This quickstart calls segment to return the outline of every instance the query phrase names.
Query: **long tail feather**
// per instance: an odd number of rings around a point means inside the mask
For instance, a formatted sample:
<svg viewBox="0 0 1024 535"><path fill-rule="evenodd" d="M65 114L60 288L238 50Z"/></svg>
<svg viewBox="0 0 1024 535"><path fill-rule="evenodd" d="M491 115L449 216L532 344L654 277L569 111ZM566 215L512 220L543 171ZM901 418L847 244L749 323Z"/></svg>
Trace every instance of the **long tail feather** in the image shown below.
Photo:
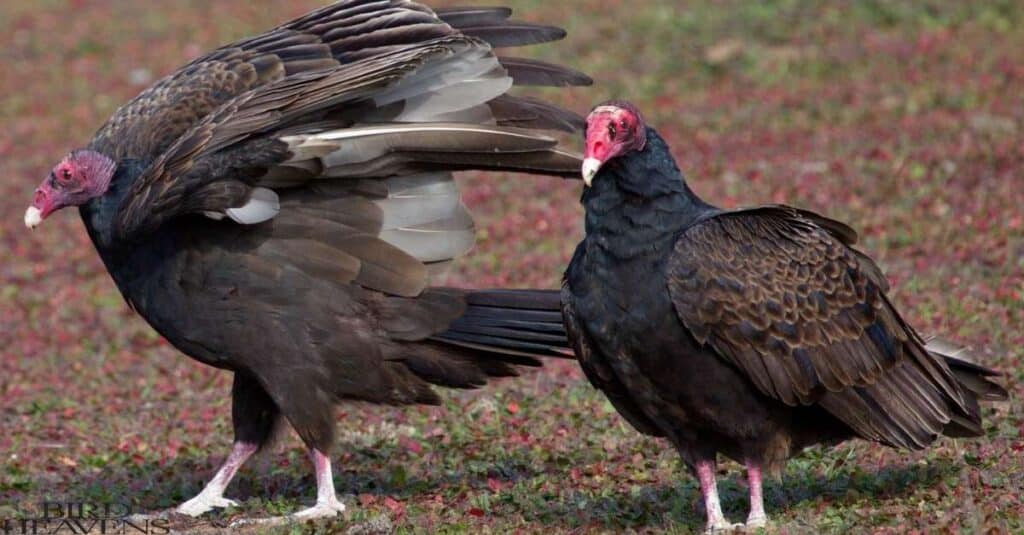
<svg viewBox="0 0 1024 535"><path fill-rule="evenodd" d="M536 357L541 356L573 358L573 353L568 344L560 310L560 293L555 290L486 290L469 292L466 298L468 306L464 314L454 322L447 331L432 338L437 341L493 353Z"/></svg>
<svg viewBox="0 0 1024 535"><path fill-rule="evenodd" d="M967 408L966 414L952 413L950 422L943 428L943 434L952 437L971 437L983 435L981 411L979 401L1006 401L1009 396L1008 391L990 378L1002 375L1000 373L973 362L965 349L944 340L932 338L927 340L925 348L933 355L943 359L949 367L959 385L964 391L964 396Z"/></svg>
<svg viewBox="0 0 1024 535"><path fill-rule="evenodd" d="M988 401L1006 401L1009 396L1008 390L989 378L1002 376L1000 372L987 368L976 363L965 348L959 347L947 341L936 338L926 340L926 349L931 353L944 359L960 385L981 400Z"/></svg>

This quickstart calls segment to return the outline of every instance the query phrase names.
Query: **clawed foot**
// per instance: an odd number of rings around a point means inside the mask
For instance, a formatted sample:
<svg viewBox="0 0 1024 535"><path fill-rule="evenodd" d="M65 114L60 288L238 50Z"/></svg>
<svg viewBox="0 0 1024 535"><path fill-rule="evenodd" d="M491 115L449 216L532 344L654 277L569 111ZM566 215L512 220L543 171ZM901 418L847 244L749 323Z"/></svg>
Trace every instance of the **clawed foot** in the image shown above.
<svg viewBox="0 0 1024 535"><path fill-rule="evenodd" d="M748 517L745 527L748 532L753 532L759 529L767 527L767 517L764 515L752 515Z"/></svg>
<svg viewBox="0 0 1024 535"><path fill-rule="evenodd" d="M291 515L294 519L299 520L314 519L332 517L342 514L345 510L344 504L336 500L324 503L318 503L312 507L303 510Z"/></svg>
<svg viewBox="0 0 1024 535"><path fill-rule="evenodd" d="M285 516L255 519L241 519L230 524L230 527L237 527L256 524L267 526L275 526L287 524L293 522L299 522L314 519L329 518L333 518L341 514L345 511L345 506L341 501L335 500L318 503L313 506L290 515Z"/></svg>
<svg viewBox="0 0 1024 535"><path fill-rule="evenodd" d="M238 503L236 501L219 496L206 496L200 494L177 507L176 512L193 517L197 517L216 508L238 507Z"/></svg>
<svg viewBox="0 0 1024 535"><path fill-rule="evenodd" d="M705 534L710 535L716 535L728 533L732 533L745 528L745 525L741 523L730 523L727 521L723 520L712 524L708 524L705 530Z"/></svg>

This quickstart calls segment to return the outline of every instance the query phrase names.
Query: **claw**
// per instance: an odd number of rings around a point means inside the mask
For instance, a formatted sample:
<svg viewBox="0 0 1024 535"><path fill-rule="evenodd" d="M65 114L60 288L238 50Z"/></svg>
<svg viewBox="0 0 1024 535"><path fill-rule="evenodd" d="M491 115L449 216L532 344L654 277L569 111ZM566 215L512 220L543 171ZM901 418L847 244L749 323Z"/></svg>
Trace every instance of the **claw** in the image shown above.
<svg viewBox="0 0 1024 535"><path fill-rule="evenodd" d="M239 507L236 501L220 496L206 496L200 494L195 497L187 501L176 508L176 512L193 517L197 517L210 511L217 508Z"/></svg>
<svg viewBox="0 0 1024 535"><path fill-rule="evenodd" d="M724 520L718 523L708 525L705 530L705 534L710 535L718 535L728 533L733 533L744 530L746 524L738 523L730 523Z"/></svg>
<svg viewBox="0 0 1024 535"><path fill-rule="evenodd" d="M317 483L317 501L315 505L291 515L259 519L244 519L231 523L230 528L253 524L277 526L305 520L335 517L345 511L345 505L337 499L333 483L332 472L329 459L321 452L315 449L310 450L314 466Z"/></svg>
<svg viewBox="0 0 1024 535"><path fill-rule="evenodd" d="M231 523L229 527L234 528L245 526L257 525L264 526L278 526L314 519L333 518L345 511L345 505L339 501L335 500L332 502L319 503L313 506L290 515L274 517L251 519L241 519Z"/></svg>
<svg viewBox="0 0 1024 535"><path fill-rule="evenodd" d="M332 517L342 514L345 510L345 505L339 501L336 500L330 503L319 503L311 507L291 515L294 519L301 520L314 519Z"/></svg>

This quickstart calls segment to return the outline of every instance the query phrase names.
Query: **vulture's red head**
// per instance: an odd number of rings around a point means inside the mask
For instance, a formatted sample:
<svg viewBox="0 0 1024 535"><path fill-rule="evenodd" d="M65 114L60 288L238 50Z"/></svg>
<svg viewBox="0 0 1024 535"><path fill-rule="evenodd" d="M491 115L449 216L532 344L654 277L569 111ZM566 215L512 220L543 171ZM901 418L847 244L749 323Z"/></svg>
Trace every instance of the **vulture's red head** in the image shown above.
<svg viewBox="0 0 1024 535"><path fill-rule="evenodd" d="M93 198L103 195L109 187L116 165L110 158L91 150L76 150L69 154L55 166L35 191L32 203L26 211L24 220L27 227L31 229L37 226L50 214L64 207L81 205Z"/></svg>
<svg viewBox="0 0 1024 535"><path fill-rule="evenodd" d="M582 177L588 187L600 168L610 160L633 151L643 150L646 140L645 126L639 110L633 104L623 101L611 101L595 106L586 119L584 160L582 166Z"/></svg>

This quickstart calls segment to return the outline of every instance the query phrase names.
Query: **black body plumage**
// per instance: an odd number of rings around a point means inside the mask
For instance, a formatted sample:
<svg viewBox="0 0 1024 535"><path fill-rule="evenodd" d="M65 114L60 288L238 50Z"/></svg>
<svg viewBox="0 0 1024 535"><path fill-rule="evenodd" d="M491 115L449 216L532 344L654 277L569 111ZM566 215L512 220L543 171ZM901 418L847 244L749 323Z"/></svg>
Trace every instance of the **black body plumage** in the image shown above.
<svg viewBox="0 0 1024 535"><path fill-rule="evenodd" d="M526 290L493 293L430 287L430 279L472 245L473 220L460 200L450 172L474 167L572 177L580 162L537 129L575 130L582 119L541 101L505 94L511 85L589 85L586 75L554 64L512 58L503 66L491 47L516 46L562 39L562 29L512 21L506 8L453 8L436 13L414 2L342 0L260 35L217 48L163 79L118 110L87 146L118 164L108 191L81 206L81 217L103 261L127 302L174 346L197 361L235 372L233 415L237 441L262 445L276 422L285 418L312 450L326 452L333 436L333 405L347 399L393 404L440 402L431 385L475 389L492 377L515 375L518 365L538 365L537 356L565 356L564 336L555 304L529 321L520 321L540 294Z"/></svg>
<svg viewBox="0 0 1024 535"><path fill-rule="evenodd" d="M703 202L689 189L661 137L648 126L646 146L606 162L581 198L586 212L586 233L565 274L561 300L567 332L588 379L607 395L622 415L641 432L669 438L691 470L700 462L713 462L718 453L778 472L785 460L809 445L860 437L899 447L922 448L941 434L961 436L981 433L977 399L1000 399L1006 392L985 378L995 373L977 366L977 374L961 372L964 361L928 346L899 316L883 294L888 285L872 261L851 247L857 235L845 225L809 212L778 205L726 212ZM956 379L971 374L970 382Z"/></svg>

